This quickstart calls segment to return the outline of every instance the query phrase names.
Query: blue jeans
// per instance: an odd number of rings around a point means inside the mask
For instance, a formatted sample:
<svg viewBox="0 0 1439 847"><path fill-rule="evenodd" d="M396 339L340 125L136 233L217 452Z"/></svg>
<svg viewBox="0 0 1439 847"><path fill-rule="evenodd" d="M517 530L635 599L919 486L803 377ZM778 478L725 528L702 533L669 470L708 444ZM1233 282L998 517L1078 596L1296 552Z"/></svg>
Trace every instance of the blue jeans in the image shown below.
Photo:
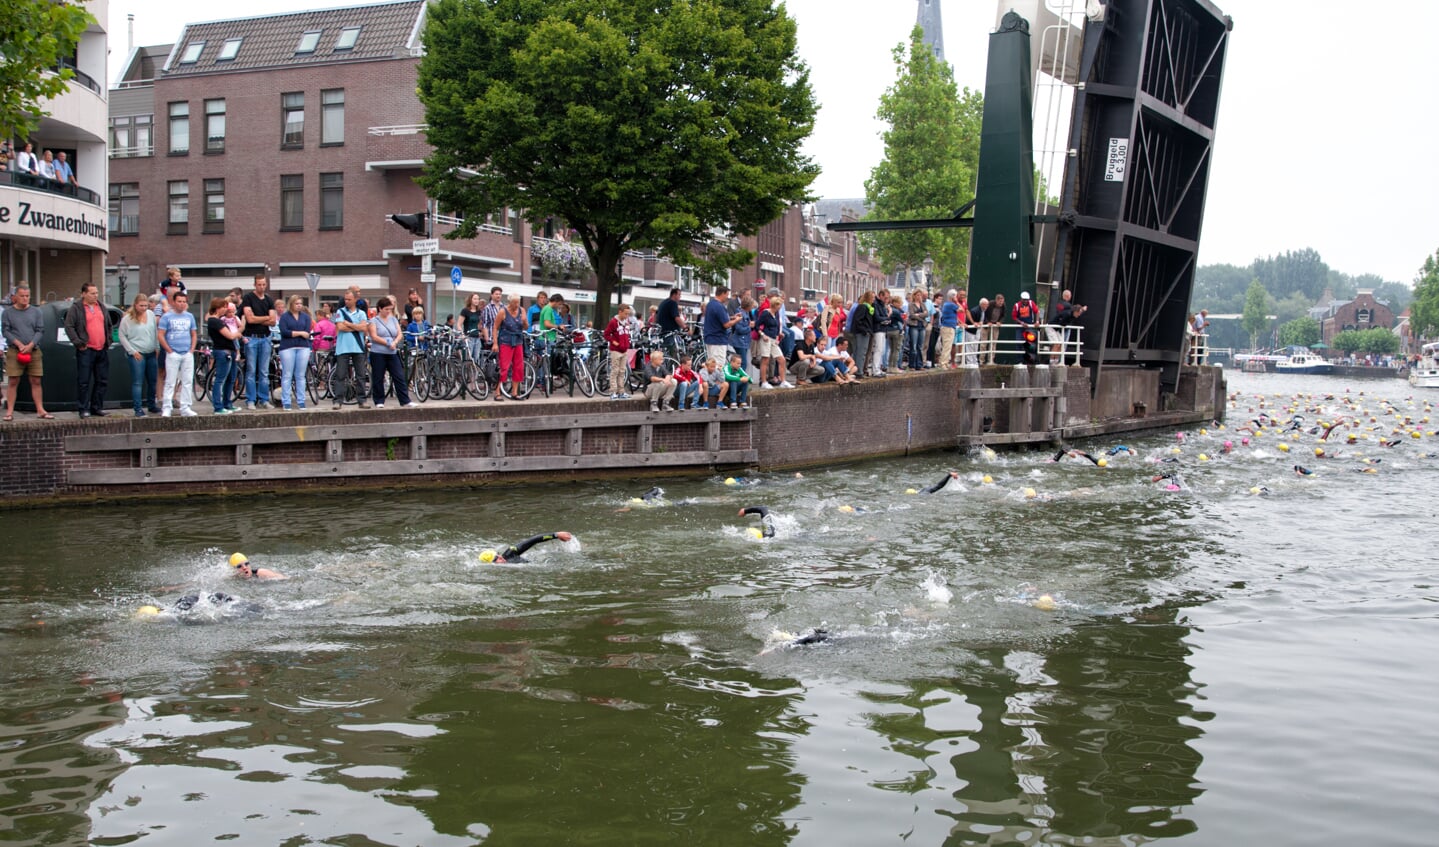
<svg viewBox="0 0 1439 847"><path fill-rule="evenodd" d="M135 413L141 412L143 407L152 403L155 395L158 369L158 360L155 351L147 354L141 354L141 358L137 360L133 355L128 358L132 381L132 397Z"/></svg>
<svg viewBox="0 0 1439 847"><path fill-rule="evenodd" d="M280 398L285 409L290 409L292 405L304 410L307 389L306 378L311 349L304 346L282 349L279 354L282 370L282 379ZM292 394L291 390L292 384L294 389Z"/></svg>
<svg viewBox="0 0 1439 847"><path fill-rule="evenodd" d="M267 336L249 336L245 351L245 390L247 403L268 403L270 398L269 369L271 349L271 339Z"/></svg>
<svg viewBox="0 0 1439 847"><path fill-rule="evenodd" d="M926 335L926 326L907 326L906 331L906 347L908 367L912 369L923 369L925 358L924 344Z"/></svg>
<svg viewBox="0 0 1439 847"><path fill-rule="evenodd" d="M686 408L686 398L690 398L690 403L691 407L699 405L700 399L699 380L692 380L687 382L679 382L677 386L676 399L676 404L677 408L682 409Z"/></svg>
<svg viewBox="0 0 1439 847"><path fill-rule="evenodd" d="M214 350L212 355L214 362L213 380L210 390L214 411L217 413L224 409L232 408L232 389L234 381L235 353L229 350Z"/></svg>
<svg viewBox="0 0 1439 847"><path fill-rule="evenodd" d="M729 388L729 392L727 396L727 402L731 405L748 402L750 383L745 381L727 381Z"/></svg>

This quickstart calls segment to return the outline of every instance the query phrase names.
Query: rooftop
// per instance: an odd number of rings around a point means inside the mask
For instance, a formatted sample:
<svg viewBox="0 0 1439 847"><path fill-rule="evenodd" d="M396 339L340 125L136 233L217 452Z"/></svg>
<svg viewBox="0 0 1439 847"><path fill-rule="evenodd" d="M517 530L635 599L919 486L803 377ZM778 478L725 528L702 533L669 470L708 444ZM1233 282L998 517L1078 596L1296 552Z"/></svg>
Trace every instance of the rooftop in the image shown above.
<svg viewBox="0 0 1439 847"><path fill-rule="evenodd" d="M382 59L409 56L418 45L418 35L426 4L423 0L395 2L187 24L164 65L165 76L175 76Z"/></svg>

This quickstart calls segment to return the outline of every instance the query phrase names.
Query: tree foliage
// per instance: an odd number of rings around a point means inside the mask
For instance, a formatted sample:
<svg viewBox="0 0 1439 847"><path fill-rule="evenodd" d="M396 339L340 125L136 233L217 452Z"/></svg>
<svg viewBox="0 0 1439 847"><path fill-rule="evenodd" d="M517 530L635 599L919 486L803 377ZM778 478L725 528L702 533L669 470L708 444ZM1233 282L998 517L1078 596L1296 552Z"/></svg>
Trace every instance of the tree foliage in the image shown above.
<svg viewBox="0 0 1439 847"><path fill-rule="evenodd" d="M1390 329L1378 327L1367 330L1346 330L1335 335L1331 346L1349 354L1359 352L1375 355L1395 354L1399 349L1399 339Z"/></svg>
<svg viewBox="0 0 1439 847"><path fill-rule="evenodd" d="M1307 249L1256 260L1246 267L1227 264L1204 265L1197 268L1192 299L1192 309L1206 308L1216 313L1241 313L1250 281L1257 278L1275 301L1273 311L1282 322L1304 316L1314 305L1328 306L1318 301L1328 289L1336 300L1351 301L1361 289L1372 290L1376 298L1386 303L1397 316L1408 306L1414 296L1409 284L1386 280L1374 274L1351 275L1328 267L1314 250Z"/></svg>
<svg viewBox="0 0 1439 847"><path fill-rule="evenodd" d="M1417 339L1429 339L1439 334L1439 249L1434 254L1426 257L1414 284L1415 296L1411 306L1410 325L1413 336Z"/></svg>
<svg viewBox="0 0 1439 847"><path fill-rule="evenodd" d="M44 73L56 68L61 59L72 58L81 36L94 18L83 6L40 0L0 0L0 137L25 139L37 126L41 117L49 113L42 109L43 101L55 98L67 90L67 83L75 74L66 67L57 73Z"/></svg>
<svg viewBox="0 0 1439 847"><path fill-rule="evenodd" d="M1280 344L1286 346L1299 346L1308 347L1318 342L1321 337L1321 329L1319 323L1312 318L1305 316L1288 321L1279 327L1278 334Z"/></svg>
<svg viewBox="0 0 1439 847"><path fill-rule="evenodd" d="M924 43L922 27L915 26L908 44L897 45L892 52L898 75L896 81L881 97L877 116L889 126L884 133L885 155L865 184L869 218L877 220L905 220L952 217L956 210L973 199L978 160L983 102L981 93L957 88L950 65L939 61ZM963 278L969 265L970 229L937 229L867 233L863 240L875 249L887 273L901 266L913 267L932 257L938 275L951 279Z"/></svg>
<svg viewBox="0 0 1439 847"><path fill-rule="evenodd" d="M417 88L426 109L431 154L419 183L446 208L465 218L452 237L472 237L484 215L506 206L523 209L531 223L557 217L578 234L598 278L598 321L607 318L625 250L656 249L680 263L709 268L743 266L752 256L733 248L733 235L752 233L804 198L819 169L799 151L813 127L816 109L807 70L796 54L796 23L767 0L442 0L430 7Z"/></svg>
<svg viewBox="0 0 1439 847"><path fill-rule="evenodd" d="M1249 334L1251 349L1257 347L1257 341L1259 334L1265 331L1269 326L1267 303L1268 299L1266 290L1257 278L1252 280L1246 293L1244 306L1242 314L1241 325L1245 332Z"/></svg>

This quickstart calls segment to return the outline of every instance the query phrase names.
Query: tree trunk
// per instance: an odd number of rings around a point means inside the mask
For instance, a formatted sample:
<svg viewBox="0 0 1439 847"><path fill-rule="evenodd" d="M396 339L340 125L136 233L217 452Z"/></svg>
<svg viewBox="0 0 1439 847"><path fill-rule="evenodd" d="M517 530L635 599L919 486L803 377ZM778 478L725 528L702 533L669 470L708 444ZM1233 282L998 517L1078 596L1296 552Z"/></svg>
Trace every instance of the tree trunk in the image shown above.
<svg viewBox="0 0 1439 847"><path fill-rule="evenodd" d="M611 315L613 295L620 289L623 249L617 239L603 239L598 243L595 255L590 257L595 270L597 298L595 317L595 327L602 329L606 326Z"/></svg>

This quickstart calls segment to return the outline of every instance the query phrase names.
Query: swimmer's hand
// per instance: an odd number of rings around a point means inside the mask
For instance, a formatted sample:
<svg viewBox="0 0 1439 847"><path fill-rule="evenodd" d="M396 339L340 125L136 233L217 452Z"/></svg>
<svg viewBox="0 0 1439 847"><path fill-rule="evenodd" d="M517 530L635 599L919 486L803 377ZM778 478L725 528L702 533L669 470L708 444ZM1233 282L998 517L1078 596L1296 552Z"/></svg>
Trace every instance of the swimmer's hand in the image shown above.
<svg viewBox="0 0 1439 847"><path fill-rule="evenodd" d="M559 540L566 542L573 540L573 535L568 532L562 531L556 533L555 537Z"/></svg>

